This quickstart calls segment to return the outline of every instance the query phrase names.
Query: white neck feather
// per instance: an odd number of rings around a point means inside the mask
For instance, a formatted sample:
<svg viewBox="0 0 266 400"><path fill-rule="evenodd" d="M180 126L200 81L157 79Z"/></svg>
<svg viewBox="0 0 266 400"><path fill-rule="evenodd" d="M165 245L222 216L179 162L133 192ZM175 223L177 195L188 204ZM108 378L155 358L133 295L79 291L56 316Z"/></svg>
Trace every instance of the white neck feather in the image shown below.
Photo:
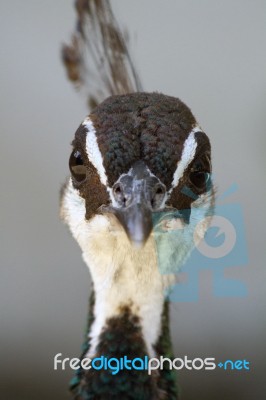
<svg viewBox="0 0 266 400"><path fill-rule="evenodd" d="M200 241L207 227L207 222L200 225L200 229L196 229L197 223L203 219L210 206L212 199L211 193L201 196L195 201L191 210L190 224L180 227L180 220L172 220L165 223L166 233L177 229L181 232L170 241L168 235L156 236L156 228L143 249L139 250L132 247L123 229L114 216L97 214L87 222L85 218L85 201L74 188L70 180L62 202L61 213L63 218L68 224L73 235L81 247L84 259L90 270L94 286L95 294L94 319L89 336L91 344L88 356L92 358L95 354L100 334L105 327L108 319L119 315L123 306L128 306L134 315L138 316L141 324L142 333L150 357L154 356L153 348L159 337L161 330L161 318L166 288L176 282L173 273L177 273L177 267L181 265L189 255L194 246L195 228ZM164 272L162 269L162 255ZM205 207L201 207L204 203Z"/></svg>
<svg viewBox="0 0 266 400"><path fill-rule="evenodd" d="M140 250L134 249L130 243L123 229L117 221L115 217L103 215L96 215L89 221L85 221L85 202L79 195L70 182L62 203L62 216L69 225L73 235L79 243L83 253L83 259L88 266L93 280L95 294L94 319L89 335L91 344L88 356L94 357L99 337L109 318L119 315L123 306L128 305L133 314L139 317L142 329L142 333L150 356L154 355L153 346L159 337L161 329L161 318L163 307L165 290L173 281L173 276L161 274L158 269L155 245L153 237L149 238L144 248Z"/></svg>
<svg viewBox="0 0 266 400"><path fill-rule="evenodd" d="M148 241L144 249L140 251L133 249L128 240L125 234L117 224L119 229L115 230L116 221L111 224L107 217L98 215L91 221L90 226L91 230L98 233L84 250L83 257L91 272L94 285L95 295L95 304L94 311L95 319L90 333L91 345L89 356L93 356L98 342L98 338L108 319L119 315L123 306L128 306L133 314L139 317L142 329L143 337L148 349L149 355L153 355L153 346L156 342L160 334L161 328L161 316L163 308L164 296L164 292L169 276L160 274L157 265L156 255L152 238ZM110 235L110 226L112 226L112 234Z"/></svg>

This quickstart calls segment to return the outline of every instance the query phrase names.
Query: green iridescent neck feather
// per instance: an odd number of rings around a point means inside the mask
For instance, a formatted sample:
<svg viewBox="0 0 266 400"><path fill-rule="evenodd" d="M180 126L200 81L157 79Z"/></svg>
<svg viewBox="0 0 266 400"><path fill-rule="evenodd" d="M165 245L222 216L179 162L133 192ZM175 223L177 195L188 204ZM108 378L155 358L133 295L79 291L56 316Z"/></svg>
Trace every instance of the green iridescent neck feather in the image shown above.
<svg viewBox="0 0 266 400"><path fill-rule="evenodd" d="M178 394L175 371L170 370L166 362L163 370L154 371L150 376L147 370L123 369L114 375L112 369L90 370L85 371L81 367L76 373L70 384L70 388L75 400L164 400L178 400ZM119 316L110 318L100 336L97 348L97 357L103 356L107 359L115 358L119 359L126 356L128 360L132 360L136 358L143 359L147 356L147 349L142 335L140 322L138 317L132 314L129 307L123 307ZM161 334L154 348L156 355L174 359L173 354L169 328L169 304L166 300L161 318L162 326ZM94 318L93 310L95 301L94 292L92 292L89 304L88 324L86 329L85 338L80 359L84 358L90 349L89 334Z"/></svg>

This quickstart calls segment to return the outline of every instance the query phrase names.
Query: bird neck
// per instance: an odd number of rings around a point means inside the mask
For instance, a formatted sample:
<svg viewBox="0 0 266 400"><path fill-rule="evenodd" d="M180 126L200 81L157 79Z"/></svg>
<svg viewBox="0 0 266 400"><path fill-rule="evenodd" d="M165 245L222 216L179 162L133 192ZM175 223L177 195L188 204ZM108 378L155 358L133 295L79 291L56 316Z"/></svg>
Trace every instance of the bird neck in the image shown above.
<svg viewBox="0 0 266 400"><path fill-rule="evenodd" d="M155 354L154 346L157 342L162 330L161 321L165 296L165 290L171 277L160 273L157 263L157 255L154 241L151 237L143 248L139 250L132 247L124 233L119 231L112 235L98 226L102 219L98 219L98 224L94 223L92 239L83 248L83 257L90 270L94 289L95 297L93 309L94 319L89 332L90 347L87 355L92 359L99 353L98 348L100 336L104 330L109 329L115 319L117 321L134 320L134 324L139 326L143 343L145 344L146 354L153 358Z"/></svg>
<svg viewBox="0 0 266 400"><path fill-rule="evenodd" d="M169 369L168 363L162 370L154 371L150 376L146 370L122 369L116 374L112 374L113 370L107 369L92 371L78 370L72 382L71 389L76 398L80 400L89 398L102 400L113 399L135 400L139 399L148 400L161 400L165 399L170 400L177 400L178 398L175 373ZM101 333L99 339L97 347L97 353L94 358L97 357L100 362L103 355L105 359L122 359L125 355L129 361L137 358L144 360L148 353L146 344L143 338L141 325L138 317L131 312L129 308L125 307L118 316L110 318L108 323ZM155 355L173 359L173 354L169 326L169 303L165 300L161 316L161 332L154 346ZM93 290L90 299L87 330L81 358L87 357L90 352L91 344L89 340L92 328L96 320L95 311L96 296Z"/></svg>
<svg viewBox="0 0 266 400"><path fill-rule="evenodd" d="M143 248L138 250L131 245L125 233L115 219L111 221L102 215L97 215L84 225L84 229L79 229L80 234L76 236L83 252L83 259L89 268L93 284L93 295L90 305L88 329L82 358L88 358L92 360L102 357L106 359L119 359L125 356L129 359L171 355L171 346L168 323L168 310L165 300L164 292L169 283L169 275L164 275L159 272L157 254L154 239L150 237ZM89 398L101 400L110 399L125 399L138 400L163 399L162 394L168 382L172 382L168 391L175 391L174 378L168 370L155 370L150 376L146 370L130 370L122 369L115 375L108 369L97 369L86 370L79 369L72 386L77 399L81 400ZM109 397L111 388L118 397ZM164 397L168 399L176 399L176 395L172 397Z"/></svg>

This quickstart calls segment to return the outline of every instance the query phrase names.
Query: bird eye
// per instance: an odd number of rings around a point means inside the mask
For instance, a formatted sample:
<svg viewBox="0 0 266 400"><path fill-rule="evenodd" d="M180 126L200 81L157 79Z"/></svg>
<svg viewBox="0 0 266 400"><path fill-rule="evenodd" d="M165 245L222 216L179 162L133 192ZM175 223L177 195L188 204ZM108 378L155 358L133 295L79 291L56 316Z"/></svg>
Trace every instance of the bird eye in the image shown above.
<svg viewBox="0 0 266 400"><path fill-rule="evenodd" d="M200 189L203 189L207 183L209 179L209 173L205 172L199 172L195 171L190 173L190 180L193 185Z"/></svg>
<svg viewBox="0 0 266 400"><path fill-rule="evenodd" d="M208 158L206 158L207 164L205 163L201 160L196 161L196 162L193 166L189 176L190 183L191 182L196 188L201 189L205 189L208 182L210 178L210 166Z"/></svg>
<svg viewBox="0 0 266 400"><path fill-rule="evenodd" d="M86 176L86 168L84 164L83 159L80 152L79 151L74 149L72 153L71 154L69 161L69 167L72 175L76 181L81 182L85 180Z"/></svg>

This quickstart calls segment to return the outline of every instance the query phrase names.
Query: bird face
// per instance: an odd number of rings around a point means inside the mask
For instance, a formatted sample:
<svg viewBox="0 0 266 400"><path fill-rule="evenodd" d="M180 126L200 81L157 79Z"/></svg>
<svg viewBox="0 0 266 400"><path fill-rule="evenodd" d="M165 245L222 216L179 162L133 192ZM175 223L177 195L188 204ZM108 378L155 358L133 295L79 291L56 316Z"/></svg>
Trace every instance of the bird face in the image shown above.
<svg viewBox="0 0 266 400"><path fill-rule="evenodd" d="M68 223L73 234L85 253L89 241L94 242L96 233L105 232L102 238L103 253L108 240L110 244L121 235L127 236L128 246L141 249L152 236L158 238L157 242L164 250L169 237L164 234L182 228L182 233L174 243L172 239L167 251L169 261L173 257L184 258L192 244L194 228L203 216L208 214L213 204L214 198L211 181L211 151L209 139L199 126L188 107L178 99L156 93L136 93L127 95L112 96L99 105L84 121L77 130L72 144L73 148L69 162L71 177L63 192L61 212L64 219Z"/></svg>

